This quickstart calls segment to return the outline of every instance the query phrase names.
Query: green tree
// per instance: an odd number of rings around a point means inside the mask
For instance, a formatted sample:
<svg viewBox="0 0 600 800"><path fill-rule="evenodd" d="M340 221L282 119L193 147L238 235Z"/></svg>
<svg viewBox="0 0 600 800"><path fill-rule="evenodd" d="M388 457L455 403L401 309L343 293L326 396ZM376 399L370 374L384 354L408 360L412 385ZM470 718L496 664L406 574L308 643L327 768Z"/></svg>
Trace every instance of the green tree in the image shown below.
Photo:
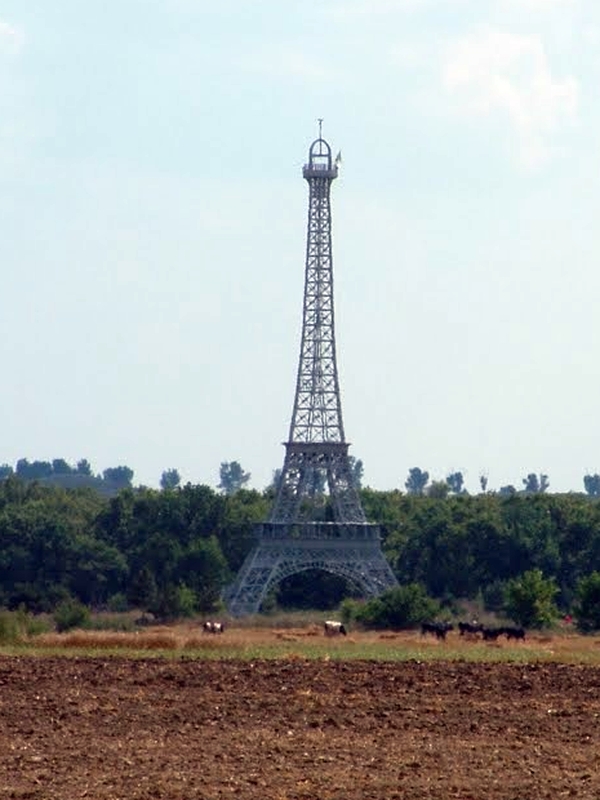
<svg viewBox="0 0 600 800"><path fill-rule="evenodd" d="M427 487L426 492L427 496L436 499L444 499L448 496L450 489L449 484L445 481L434 481Z"/></svg>
<svg viewBox="0 0 600 800"><path fill-rule="evenodd" d="M447 484L451 493L458 495L465 494L466 490L464 487L464 478L462 472L458 471L459 472L452 473L447 476L446 481Z"/></svg>
<svg viewBox="0 0 600 800"><path fill-rule="evenodd" d="M585 475L583 480L586 493L590 496L596 497L600 496L600 474L588 475Z"/></svg>
<svg viewBox="0 0 600 800"><path fill-rule="evenodd" d="M7 464L2 464L0 467L0 480L3 480L13 475L14 473L13 467Z"/></svg>
<svg viewBox="0 0 600 800"><path fill-rule="evenodd" d="M245 487L250 480L252 474L244 472L240 464L236 460L231 462L222 462L220 466L220 481L218 486L226 495L230 495Z"/></svg>
<svg viewBox="0 0 600 800"><path fill-rule="evenodd" d="M72 540L70 547L70 562L66 580L67 587L71 593L85 604L98 607L106 604L109 597L117 593L124 587L128 574L127 562L125 556L114 547L87 534L79 533Z"/></svg>
<svg viewBox="0 0 600 800"><path fill-rule="evenodd" d="M326 492L327 478L327 474L324 469L317 467L310 466L306 468L305 477L305 487L306 493L310 496L315 496L322 495Z"/></svg>
<svg viewBox="0 0 600 800"><path fill-rule="evenodd" d="M183 555L178 566L177 575L179 581L194 592L196 610L206 612L214 610L219 600L221 591L231 577L228 568L227 563L217 540L214 536L207 539L197 540Z"/></svg>
<svg viewBox="0 0 600 800"><path fill-rule="evenodd" d="M157 586L152 572L147 565L143 565L140 570L135 573L128 587L127 599L131 606L145 611L150 609L155 606L157 598Z"/></svg>
<svg viewBox="0 0 600 800"><path fill-rule="evenodd" d="M427 471L423 471L417 467L409 469L409 474L407 479L405 482L405 488L409 494L422 495L429 480L429 474Z"/></svg>
<svg viewBox="0 0 600 800"><path fill-rule="evenodd" d="M357 489L362 488L362 484L364 472L364 468L363 461L354 457L355 456L349 456L350 468L354 483Z"/></svg>
<svg viewBox="0 0 600 800"><path fill-rule="evenodd" d="M168 583L163 589L158 592L156 603L149 611L160 619L165 621L172 620L183 617L190 617L196 612L196 599L193 591L183 583Z"/></svg>
<svg viewBox="0 0 600 800"><path fill-rule="evenodd" d="M134 474L133 470L126 466L119 466L117 467L108 468L103 471L103 478L105 482L113 485L119 489L131 487Z"/></svg>
<svg viewBox="0 0 600 800"><path fill-rule="evenodd" d="M67 463L65 459L59 458L57 459L53 459L52 464L52 471L54 475L65 475L72 474L73 470L71 466Z"/></svg>
<svg viewBox="0 0 600 800"><path fill-rule="evenodd" d="M272 471L272 480L270 484L266 487L266 491L273 493L277 493L280 487L283 473L281 468L277 468Z"/></svg>
<svg viewBox="0 0 600 800"><path fill-rule="evenodd" d="M181 480L180 475L177 469L172 468L164 471L161 476L160 482L160 486L162 490L171 490L177 488L180 484Z"/></svg>
<svg viewBox="0 0 600 800"><path fill-rule="evenodd" d="M583 632L588 632L600 630L600 572L596 571L580 579L577 584L576 589L576 600L574 606L575 615L578 628Z"/></svg>
<svg viewBox="0 0 600 800"><path fill-rule="evenodd" d="M38 461L30 462L25 458L17 460L16 469L16 475L24 480L38 480L50 477L52 474L52 465L50 462Z"/></svg>
<svg viewBox="0 0 600 800"><path fill-rule="evenodd" d="M77 474L86 476L91 478L92 474L92 469L90 464L87 459L82 459L77 462L76 469Z"/></svg>
<svg viewBox="0 0 600 800"><path fill-rule="evenodd" d="M549 487L549 483L548 476L544 474L540 474L539 478L535 473L530 473L523 480L524 487L523 491L526 493L545 493Z"/></svg>
<svg viewBox="0 0 600 800"><path fill-rule="evenodd" d="M517 623L528 628L543 628L551 625L558 615L558 611L554 602L558 589L554 578L545 578L541 570L534 568L507 582L504 609L506 615Z"/></svg>

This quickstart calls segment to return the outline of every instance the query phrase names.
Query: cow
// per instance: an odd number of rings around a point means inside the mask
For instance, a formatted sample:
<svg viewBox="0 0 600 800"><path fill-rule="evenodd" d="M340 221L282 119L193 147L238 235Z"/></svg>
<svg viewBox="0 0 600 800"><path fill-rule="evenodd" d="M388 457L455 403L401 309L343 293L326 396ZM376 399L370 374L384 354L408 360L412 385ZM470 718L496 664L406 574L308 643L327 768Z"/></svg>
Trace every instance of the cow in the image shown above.
<svg viewBox="0 0 600 800"><path fill-rule="evenodd" d="M210 621L208 620L204 622L203 627L204 632L208 633L219 634L224 632L225 628L224 623L215 621Z"/></svg>
<svg viewBox="0 0 600 800"><path fill-rule="evenodd" d="M501 627L493 627L491 628L487 627L483 627L482 632L484 641L496 641L500 635L504 633L505 629Z"/></svg>
<svg viewBox="0 0 600 800"><path fill-rule="evenodd" d="M505 627L501 630L506 636L507 640L515 639L516 640L525 640L525 632L524 628L520 627Z"/></svg>
<svg viewBox="0 0 600 800"><path fill-rule="evenodd" d="M424 635L430 633L440 639L445 640L447 632L454 629L452 623L442 622L423 622L421 626L421 634Z"/></svg>
<svg viewBox="0 0 600 800"><path fill-rule="evenodd" d="M324 622L324 634L327 636L347 635L347 631L343 623L336 621L329 620Z"/></svg>
<svg viewBox="0 0 600 800"><path fill-rule="evenodd" d="M460 635L462 636L465 634L476 634L483 631L484 626L480 623L474 621L472 622L459 622L458 625Z"/></svg>

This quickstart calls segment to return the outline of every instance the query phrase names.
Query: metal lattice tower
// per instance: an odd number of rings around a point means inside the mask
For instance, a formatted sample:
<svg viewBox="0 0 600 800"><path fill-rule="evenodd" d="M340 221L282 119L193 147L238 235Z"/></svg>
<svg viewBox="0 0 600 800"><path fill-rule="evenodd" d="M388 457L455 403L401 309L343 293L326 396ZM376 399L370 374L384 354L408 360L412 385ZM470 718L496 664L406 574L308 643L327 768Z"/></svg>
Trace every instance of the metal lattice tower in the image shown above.
<svg viewBox="0 0 600 800"><path fill-rule="evenodd" d="M308 162L302 170L309 187L309 201L302 334L295 396L288 441L276 499L268 520L257 528L258 542L246 559L225 598L231 615L240 615L257 612L268 591L287 576L309 569L321 569L346 578L370 598L398 583L381 550L379 527L367 522L353 476L343 425L335 342L330 191L332 182L338 175L339 156L333 162L330 145L322 138L320 120L319 137L310 145ZM323 491L324 485L329 489L329 504Z"/></svg>

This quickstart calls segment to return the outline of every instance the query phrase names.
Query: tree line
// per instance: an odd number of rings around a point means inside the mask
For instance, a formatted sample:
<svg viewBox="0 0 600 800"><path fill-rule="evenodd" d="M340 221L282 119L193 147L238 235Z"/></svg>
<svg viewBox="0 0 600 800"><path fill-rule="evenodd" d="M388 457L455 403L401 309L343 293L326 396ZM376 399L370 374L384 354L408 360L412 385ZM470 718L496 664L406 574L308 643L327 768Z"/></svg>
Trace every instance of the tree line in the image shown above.
<svg viewBox="0 0 600 800"><path fill-rule="evenodd" d="M51 610L69 598L93 608L142 609L163 618L218 609L222 590L232 581L254 543L256 524L266 519L274 498L275 486L261 492L242 488L230 492L203 485L168 486L162 490L127 486L109 497L89 487L66 488L9 475L0 481L0 606L12 609L22 607L35 612ZM488 611L501 611L511 583L532 572L553 583L556 608L567 614L574 606L581 582L600 570L600 501L585 494L552 495L544 492L470 495L461 492L442 496L365 488L360 490L367 518L381 525L383 551L402 587L415 584L444 607L459 599L477 599ZM285 579L265 602L265 607L332 608L346 598L356 597L353 587L339 577L323 573L301 573Z"/></svg>
<svg viewBox="0 0 600 800"><path fill-rule="evenodd" d="M459 471L449 474L445 479L430 481L429 472L418 467L413 467L409 471L404 487L409 494L426 495L433 497L444 497L450 494L468 494L465 487L463 474ZM497 494L505 496L520 493L532 494L547 493L550 487L550 481L547 474L528 473L521 481L521 487L517 488L514 484L509 484L499 487ZM600 474L595 473L583 475L583 486L586 494L593 497L600 497ZM479 475L479 484L482 493L488 493L488 477L484 475Z"/></svg>
<svg viewBox="0 0 600 800"><path fill-rule="evenodd" d="M0 464L0 480L13 475L27 481L34 480L70 488L88 486L110 494L133 485L134 472L130 467L122 465L94 473L89 461L85 457L72 466L64 458L57 458L50 461L36 460L31 462L25 458L20 458L14 467L8 464ZM462 471L458 471L448 474L444 480L430 480L429 471L414 467L409 470L404 486L406 493L441 498L450 495L468 495ZM226 494L231 494L249 486L252 474L245 471L237 460L220 463L218 488ZM521 493L532 494L547 493L550 487L550 481L547 474L528 473L522 480L520 490L513 484L501 485L496 493L503 496ZM159 484L161 489L172 489L181 486L181 477L178 469L170 468L162 472ZM600 473L583 475L584 492L591 497L600 497ZM361 459L349 456L352 477L357 487L362 488L364 467ZM325 471L314 469L313 488L316 493L323 493L327 489ZM271 483L266 487L267 491L277 490L281 477L281 468L273 470ZM488 476L479 475L481 493L488 493Z"/></svg>

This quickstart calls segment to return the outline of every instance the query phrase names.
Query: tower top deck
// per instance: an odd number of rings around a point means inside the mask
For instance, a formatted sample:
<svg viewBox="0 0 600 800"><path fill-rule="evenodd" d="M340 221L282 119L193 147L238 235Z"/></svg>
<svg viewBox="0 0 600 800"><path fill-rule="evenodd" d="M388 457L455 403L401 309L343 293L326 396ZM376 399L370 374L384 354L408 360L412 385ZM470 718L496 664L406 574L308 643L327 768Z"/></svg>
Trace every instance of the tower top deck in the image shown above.
<svg viewBox="0 0 600 800"><path fill-rule="evenodd" d="M310 145L308 162L303 166L303 177L308 180L315 178L326 178L332 180L338 177L338 166L332 159L331 148L327 141L320 137Z"/></svg>

